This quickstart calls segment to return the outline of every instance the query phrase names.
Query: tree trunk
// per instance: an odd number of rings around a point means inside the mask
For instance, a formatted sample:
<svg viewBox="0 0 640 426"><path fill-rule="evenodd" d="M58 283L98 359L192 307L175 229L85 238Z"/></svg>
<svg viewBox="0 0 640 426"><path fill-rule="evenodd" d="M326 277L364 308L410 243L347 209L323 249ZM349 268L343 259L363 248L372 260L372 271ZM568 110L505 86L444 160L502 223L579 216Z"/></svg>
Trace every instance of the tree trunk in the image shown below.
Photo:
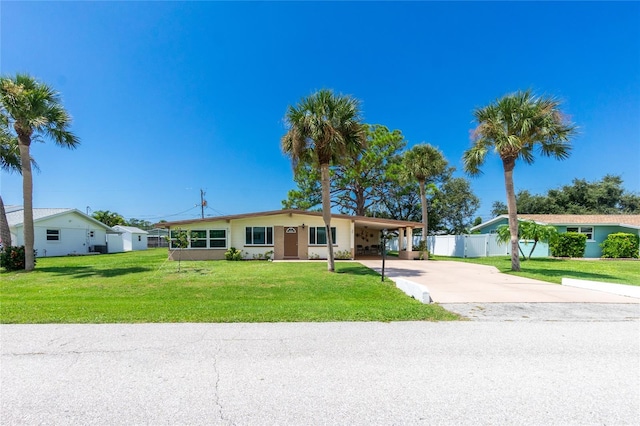
<svg viewBox="0 0 640 426"><path fill-rule="evenodd" d="M23 226L25 253L25 271L32 271L35 265L34 252L34 234L33 211L33 191L32 170L30 152L31 134L31 130L24 130L15 123L14 127L18 136L23 182Z"/></svg>
<svg viewBox="0 0 640 426"><path fill-rule="evenodd" d="M11 235L6 215L5 209L1 195L0 197L0 240L2 244L3 249L8 247L12 245Z"/></svg>
<svg viewBox="0 0 640 426"><path fill-rule="evenodd" d="M423 245L426 249L428 230L428 208L426 194L425 181L420 179L419 184L421 201L422 215L423 227L421 239L424 243ZM425 251L425 259L429 258L428 257L428 252Z"/></svg>
<svg viewBox="0 0 640 426"><path fill-rule="evenodd" d="M527 259L530 260L533 253L536 247L538 240L534 240L534 243L532 248L528 255Z"/></svg>
<svg viewBox="0 0 640 426"><path fill-rule="evenodd" d="M358 216L365 216L365 204L366 202L364 193L365 189L358 185L357 184L354 192L355 194L355 200L356 204L355 215Z"/></svg>
<svg viewBox="0 0 640 426"><path fill-rule="evenodd" d="M503 160L505 186L507 199L508 219L509 228L511 236L511 257L512 271L520 271L520 251L518 233L517 206L514 186L513 181L513 170L515 166L515 158L508 158Z"/></svg>
<svg viewBox="0 0 640 426"><path fill-rule="evenodd" d="M335 271L335 265L333 249L333 245L330 222L331 218L330 180L329 169L329 164L321 164L320 168L321 170L322 205L322 214L326 229L326 235L328 254L328 271L333 272Z"/></svg>

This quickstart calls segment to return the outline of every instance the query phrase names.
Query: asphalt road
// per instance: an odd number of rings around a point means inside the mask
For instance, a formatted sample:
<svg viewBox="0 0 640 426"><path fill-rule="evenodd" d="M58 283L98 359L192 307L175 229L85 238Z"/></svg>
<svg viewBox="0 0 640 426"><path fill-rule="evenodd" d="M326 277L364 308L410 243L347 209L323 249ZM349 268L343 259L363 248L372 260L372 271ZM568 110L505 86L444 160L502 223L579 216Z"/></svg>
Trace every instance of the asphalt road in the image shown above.
<svg viewBox="0 0 640 426"><path fill-rule="evenodd" d="M39 325L0 325L1 362L0 367L0 424L166 425L304 425L537 424L575 424L640 425L640 322L636 320L608 321L496 321L361 323Z"/></svg>

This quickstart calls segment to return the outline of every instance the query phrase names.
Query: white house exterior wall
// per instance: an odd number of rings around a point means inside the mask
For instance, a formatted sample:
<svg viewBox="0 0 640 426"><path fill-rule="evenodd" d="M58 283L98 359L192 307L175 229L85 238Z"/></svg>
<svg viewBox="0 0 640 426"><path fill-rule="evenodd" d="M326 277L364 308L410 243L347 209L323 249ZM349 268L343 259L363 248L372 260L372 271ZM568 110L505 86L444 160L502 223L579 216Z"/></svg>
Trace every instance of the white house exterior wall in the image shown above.
<svg viewBox="0 0 640 426"><path fill-rule="evenodd" d="M135 233L133 234L132 235L133 239L132 244L132 250L136 251L139 250L146 250L147 248L147 234L143 234Z"/></svg>
<svg viewBox="0 0 640 426"><path fill-rule="evenodd" d="M43 219L34 224L34 247L37 252L37 257L54 256L62 256L70 254L80 254L89 253L89 246L100 245L105 245L106 241L106 230L101 228L77 215L70 212L69 214L61 215L47 219ZM54 229L59 230L59 241L47 241L47 229ZM16 233L16 241L15 245L24 245L22 226L20 226Z"/></svg>
<svg viewBox="0 0 640 426"><path fill-rule="evenodd" d="M124 251L128 251L147 250L147 235L145 234L124 232L122 235L123 243L123 247Z"/></svg>
<svg viewBox="0 0 640 426"><path fill-rule="evenodd" d="M122 234L107 234L107 245L108 253L120 253L125 251L124 246L124 242Z"/></svg>

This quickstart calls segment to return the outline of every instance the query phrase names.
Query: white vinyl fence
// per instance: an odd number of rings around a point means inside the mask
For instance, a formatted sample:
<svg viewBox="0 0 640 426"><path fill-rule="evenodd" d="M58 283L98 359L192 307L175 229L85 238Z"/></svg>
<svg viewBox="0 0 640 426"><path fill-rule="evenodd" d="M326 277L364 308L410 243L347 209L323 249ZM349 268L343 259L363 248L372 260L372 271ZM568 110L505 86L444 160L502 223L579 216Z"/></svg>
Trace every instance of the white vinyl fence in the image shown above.
<svg viewBox="0 0 640 426"><path fill-rule="evenodd" d="M478 257L501 256L510 255L510 245L497 243L496 234L475 234L471 235L450 235L428 236L427 242L428 249L431 254L444 256L457 257ZM532 257L547 257L549 254L548 244L539 242L536 247ZM520 243L521 248L525 255L528 256L534 242L521 240ZM397 238L388 241L387 250L398 250L398 241ZM414 236L413 241L414 247L418 245L420 241L420 236Z"/></svg>

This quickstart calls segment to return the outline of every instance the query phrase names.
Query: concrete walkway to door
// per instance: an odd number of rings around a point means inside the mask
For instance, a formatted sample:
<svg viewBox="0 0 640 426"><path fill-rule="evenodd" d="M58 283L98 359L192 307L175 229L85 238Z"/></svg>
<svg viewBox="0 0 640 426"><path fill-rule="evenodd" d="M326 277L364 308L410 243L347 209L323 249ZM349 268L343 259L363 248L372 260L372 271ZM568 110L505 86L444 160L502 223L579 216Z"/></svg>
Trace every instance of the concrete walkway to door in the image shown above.
<svg viewBox="0 0 640 426"><path fill-rule="evenodd" d="M391 259L386 262L385 275L394 280L401 278L423 285L427 288L432 300L437 303L623 303L640 304L640 299L616 295L600 291L563 286L527 278L501 273L495 267L454 261L420 261ZM378 272L381 270L381 260L362 260L360 263Z"/></svg>

